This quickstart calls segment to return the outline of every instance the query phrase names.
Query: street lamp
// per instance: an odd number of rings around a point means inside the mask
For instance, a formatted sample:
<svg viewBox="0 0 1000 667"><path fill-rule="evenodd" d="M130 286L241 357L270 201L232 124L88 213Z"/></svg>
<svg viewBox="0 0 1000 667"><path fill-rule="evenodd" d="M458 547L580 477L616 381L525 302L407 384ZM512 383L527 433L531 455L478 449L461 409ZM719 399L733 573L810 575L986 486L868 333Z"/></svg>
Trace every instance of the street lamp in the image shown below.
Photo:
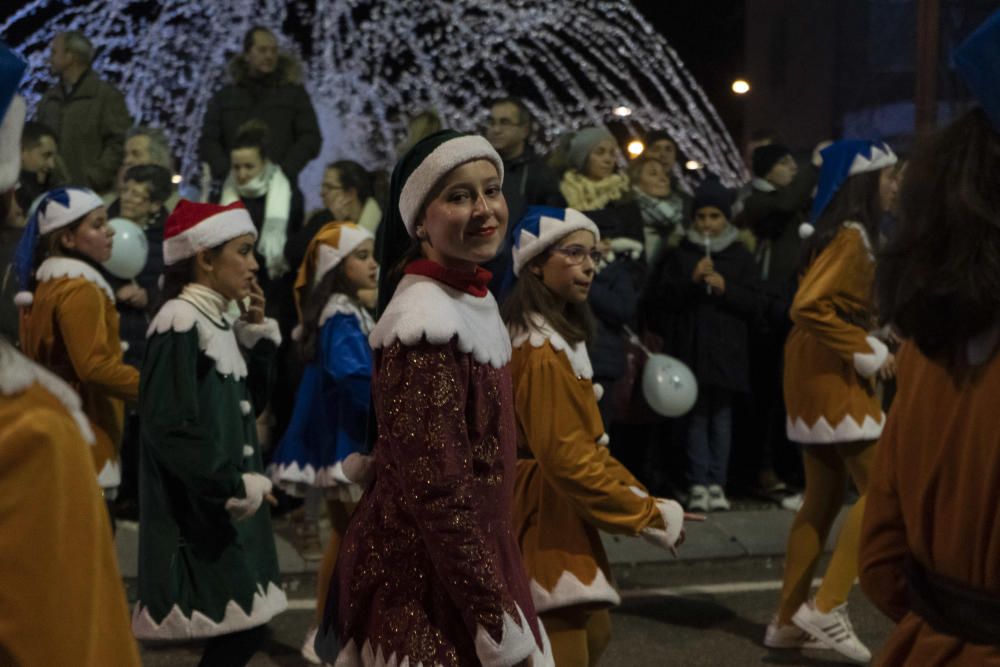
<svg viewBox="0 0 1000 667"><path fill-rule="evenodd" d="M744 79L738 79L733 82L731 86L732 92L738 95L743 95L749 92L751 88L749 82Z"/></svg>
<svg viewBox="0 0 1000 667"><path fill-rule="evenodd" d="M627 147L627 151L631 159L634 159L640 156L644 151L645 147L642 141L635 139L628 143Z"/></svg>
<svg viewBox="0 0 1000 667"><path fill-rule="evenodd" d="M696 171L702 168L702 165L698 162L694 160L688 160L684 165L687 170L692 171Z"/></svg>

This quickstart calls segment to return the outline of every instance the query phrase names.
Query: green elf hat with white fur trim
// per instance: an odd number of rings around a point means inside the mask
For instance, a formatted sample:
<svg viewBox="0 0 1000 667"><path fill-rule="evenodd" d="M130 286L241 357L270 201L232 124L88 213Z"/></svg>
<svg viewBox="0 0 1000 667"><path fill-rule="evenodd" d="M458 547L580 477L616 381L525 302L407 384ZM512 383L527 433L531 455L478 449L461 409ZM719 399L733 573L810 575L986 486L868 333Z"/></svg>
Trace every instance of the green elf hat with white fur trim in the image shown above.
<svg viewBox="0 0 1000 667"><path fill-rule="evenodd" d="M472 161L487 160L495 165L502 185L504 171L502 158L483 136L459 133L453 130L443 130L425 138L412 147L397 163L392 174L385 218L380 226L376 252L380 265L385 268L380 275L378 313L382 311L394 292L398 278L392 270L402 258L415 239L417 222L428 197L442 178L455 168Z"/></svg>
<svg viewBox="0 0 1000 667"><path fill-rule="evenodd" d="M565 209L541 206L531 206L515 230L513 237L513 267L514 275L519 275L522 268L561 239L577 230L586 230L592 232L596 242L600 240L600 233L596 224L580 211L570 208Z"/></svg>

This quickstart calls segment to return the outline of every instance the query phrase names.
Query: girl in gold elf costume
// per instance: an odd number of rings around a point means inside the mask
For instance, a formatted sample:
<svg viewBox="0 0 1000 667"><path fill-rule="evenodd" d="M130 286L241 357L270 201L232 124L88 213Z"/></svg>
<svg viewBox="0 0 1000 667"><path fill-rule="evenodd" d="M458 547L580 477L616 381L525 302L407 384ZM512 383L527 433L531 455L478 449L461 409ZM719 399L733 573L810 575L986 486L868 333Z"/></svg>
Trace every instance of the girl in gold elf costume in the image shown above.
<svg viewBox="0 0 1000 667"><path fill-rule="evenodd" d="M877 378L888 379L894 374L894 361L885 344L869 333L877 324L872 294L878 226L895 197L894 154L887 144L849 139L833 144L821 152L823 163L812 214L815 225L803 224L803 271L790 313L794 325L785 345L784 391L789 439L802 445L806 482L803 505L795 517L789 534L783 585L778 612L766 630L764 645L775 648L800 648L817 643L858 663L867 663L872 655L854 633L845 604L858 572L859 534L875 441L880 437L885 418L875 388ZM849 476L862 496L847 515L820 589L811 599L810 586L829 531L842 506Z"/></svg>
<svg viewBox="0 0 1000 667"><path fill-rule="evenodd" d="M114 231L108 224L107 212L100 197L87 188L67 187L51 190L43 197L28 224L18 248L19 277L22 288L14 300L22 307L21 343L24 353L65 380L81 394L84 409L95 435L93 458L99 485L108 493L120 484L120 472L117 451L122 434L124 401L136 402L139 382L139 370L124 363L114 292L102 274L99 264L110 257Z"/></svg>
<svg viewBox="0 0 1000 667"><path fill-rule="evenodd" d="M597 530L641 537L671 551L683 540L684 511L676 501L652 498L637 479L608 452L608 439L597 404L603 389L592 383L593 374L586 347L591 325L586 301L600 256L598 227L577 210L532 206L514 233L513 270L518 279L502 310L513 341L512 371L518 429L518 461L514 511L514 533L518 535L534 602L550 639L557 667L585 667L595 665L610 640L610 608L620 602Z"/></svg>

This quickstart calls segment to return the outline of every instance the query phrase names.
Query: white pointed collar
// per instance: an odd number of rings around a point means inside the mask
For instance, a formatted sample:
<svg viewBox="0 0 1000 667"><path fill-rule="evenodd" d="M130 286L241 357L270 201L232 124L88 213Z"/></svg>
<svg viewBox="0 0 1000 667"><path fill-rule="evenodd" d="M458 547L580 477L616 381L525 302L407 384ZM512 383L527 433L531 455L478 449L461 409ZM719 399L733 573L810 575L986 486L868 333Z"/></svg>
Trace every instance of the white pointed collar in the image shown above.
<svg viewBox="0 0 1000 667"><path fill-rule="evenodd" d="M85 261L70 257L49 257L42 262L36 272L36 278L40 283L61 278L83 278L95 284L105 292L111 301L115 301L114 292L106 280L97 269Z"/></svg>

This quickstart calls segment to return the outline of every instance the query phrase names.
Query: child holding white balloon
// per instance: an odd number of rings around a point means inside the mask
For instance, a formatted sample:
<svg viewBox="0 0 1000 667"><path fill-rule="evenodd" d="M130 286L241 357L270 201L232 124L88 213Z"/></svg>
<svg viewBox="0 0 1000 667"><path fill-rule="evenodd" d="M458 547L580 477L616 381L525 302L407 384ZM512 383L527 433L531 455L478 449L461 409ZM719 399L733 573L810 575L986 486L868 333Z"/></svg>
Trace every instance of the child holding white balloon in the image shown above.
<svg viewBox="0 0 1000 667"><path fill-rule="evenodd" d="M752 255L739 239L739 230L730 224L733 194L715 180L708 180L697 189L694 196L694 223L679 246L663 253L652 273L658 280L648 288L648 301L653 307L653 327L664 339L664 351L679 358L691 368L698 381L698 398L686 424L687 479L690 489L687 507L691 511L717 511L731 508L725 492L731 440L732 406L734 393L749 391L749 327L763 315L763 302Z"/></svg>
<svg viewBox="0 0 1000 667"><path fill-rule="evenodd" d="M597 402L603 390L592 382L593 373L586 347L593 325L586 301L600 256L598 227L587 216L573 209L531 207L513 235L513 272L519 278L502 309L514 346L511 364L518 429L518 465L514 499L514 533L518 535L535 605L550 639L556 664L562 667L594 665L610 640L610 608L621 602L597 530L641 537L672 552L683 540L684 513L678 502L652 497L635 477L610 454Z"/></svg>
<svg viewBox="0 0 1000 667"><path fill-rule="evenodd" d="M92 451L98 482L109 498L120 482L118 450L122 432L124 401L136 402L140 375L137 369L124 363L114 293L101 271L100 264L110 258L114 231L108 224L107 212L100 197L87 188L67 187L48 191L27 224L15 255L21 290L14 299L22 309L20 334L22 349L26 355L61 377L80 393L84 410L94 432L95 442Z"/></svg>

